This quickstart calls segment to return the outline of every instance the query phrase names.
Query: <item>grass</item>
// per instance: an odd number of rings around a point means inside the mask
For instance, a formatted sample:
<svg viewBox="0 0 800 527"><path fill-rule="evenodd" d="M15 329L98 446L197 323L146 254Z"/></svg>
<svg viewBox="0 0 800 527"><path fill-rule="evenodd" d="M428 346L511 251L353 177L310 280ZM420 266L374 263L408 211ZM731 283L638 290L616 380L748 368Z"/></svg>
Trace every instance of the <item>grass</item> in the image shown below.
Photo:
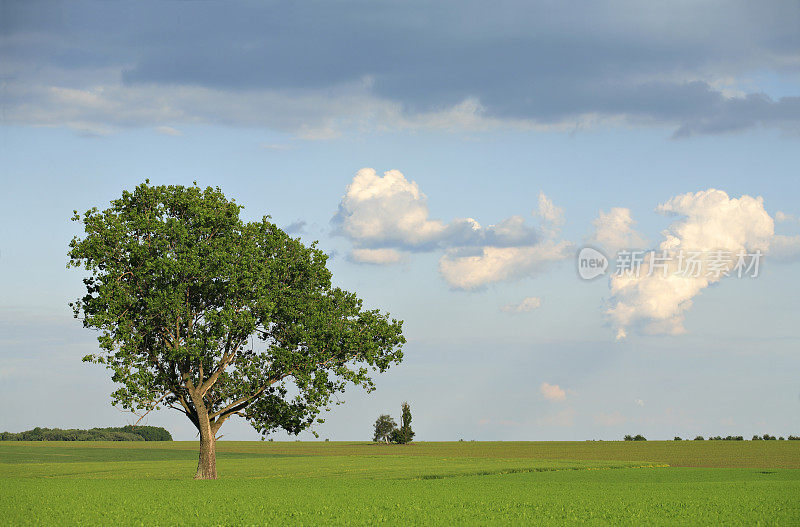
<svg viewBox="0 0 800 527"><path fill-rule="evenodd" d="M800 525L800 442L651 442L634 442L500 442L419 443L407 446L330 442L219 442L218 448L219 481L191 481L196 462L197 443L0 443L0 524L162 524L263 524L277 522L306 525L402 523L451 524L606 523Z"/></svg>

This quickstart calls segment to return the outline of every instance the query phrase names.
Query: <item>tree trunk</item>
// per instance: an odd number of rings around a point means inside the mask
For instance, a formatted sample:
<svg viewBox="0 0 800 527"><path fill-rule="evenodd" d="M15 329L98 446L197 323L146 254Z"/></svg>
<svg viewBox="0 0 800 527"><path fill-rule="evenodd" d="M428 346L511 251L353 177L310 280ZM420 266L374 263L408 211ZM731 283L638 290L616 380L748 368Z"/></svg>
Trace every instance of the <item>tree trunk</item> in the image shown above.
<svg viewBox="0 0 800 527"><path fill-rule="evenodd" d="M196 475L193 479L217 479L216 465L215 438L209 426L204 430L201 429L200 440L200 450Z"/></svg>
<svg viewBox="0 0 800 527"><path fill-rule="evenodd" d="M200 434L200 450L197 471L194 479L217 479L215 443L215 431L211 425L207 410L202 406L198 412L198 426Z"/></svg>

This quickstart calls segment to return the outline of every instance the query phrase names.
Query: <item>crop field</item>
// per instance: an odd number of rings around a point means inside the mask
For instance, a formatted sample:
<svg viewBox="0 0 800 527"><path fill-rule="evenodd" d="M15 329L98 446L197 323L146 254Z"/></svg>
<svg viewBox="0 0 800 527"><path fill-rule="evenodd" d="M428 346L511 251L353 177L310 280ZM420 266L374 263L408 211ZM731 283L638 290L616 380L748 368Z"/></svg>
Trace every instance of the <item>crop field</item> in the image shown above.
<svg viewBox="0 0 800 527"><path fill-rule="evenodd" d="M0 524L194 525L290 523L300 525L341 524L501 524L562 523L800 525L800 442L778 441L626 442L461 442L396 445L344 442L218 442L218 481L195 481L197 442L0 442Z"/></svg>

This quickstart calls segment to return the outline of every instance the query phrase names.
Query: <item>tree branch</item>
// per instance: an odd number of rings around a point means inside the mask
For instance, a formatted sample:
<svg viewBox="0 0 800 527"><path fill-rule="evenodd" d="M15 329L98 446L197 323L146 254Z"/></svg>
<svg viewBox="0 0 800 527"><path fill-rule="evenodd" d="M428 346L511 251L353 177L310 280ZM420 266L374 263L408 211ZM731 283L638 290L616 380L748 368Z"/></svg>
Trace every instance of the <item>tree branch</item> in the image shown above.
<svg viewBox="0 0 800 527"><path fill-rule="evenodd" d="M187 416L198 429L199 431L199 420L197 415L197 411L189 404L183 395L175 392L174 392L178 400L184 408L184 412Z"/></svg>
<svg viewBox="0 0 800 527"><path fill-rule="evenodd" d="M244 409L250 402L262 394L269 386L290 375L291 371L279 377L268 380L266 384L260 388L253 394L248 396L242 397L231 403L228 406L210 414L209 417L212 419L219 417L223 420L232 414Z"/></svg>
<svg viewBox="0 0 800 527"><path fill-rule="evenodd" d="M132 410L132 413L140 418L135 422L133 426L137 426L147 415L155 409L157 405L171 393L169 390L160 397L141 415L135 411Z"/></svg>
<svg viewBox="0 0 800 527"><path fill-rule="evenodd" d="M218 366L209 378L198 387L202 397L213 386L223 371L235 356L241 346L241 341L235 348L225 354L221 360Z"/></svg>

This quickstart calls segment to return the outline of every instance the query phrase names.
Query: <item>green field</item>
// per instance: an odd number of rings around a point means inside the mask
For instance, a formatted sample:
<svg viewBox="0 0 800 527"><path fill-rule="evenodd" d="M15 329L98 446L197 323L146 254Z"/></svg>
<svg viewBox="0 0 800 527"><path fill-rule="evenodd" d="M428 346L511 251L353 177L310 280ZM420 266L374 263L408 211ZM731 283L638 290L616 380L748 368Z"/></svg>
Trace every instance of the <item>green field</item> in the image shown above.
<svg viewBox="0 0 800 527"><path fill-rule="evenodd" d="M332 442L222 442L218 442L219 481L193 481L197 444L193 442L119 442L6 442L0 443L0 524L149 524L264 524L277 522L307 525L336 524L498 524L564 523L800 525L800 442L756 441L655 442L462 442L397 445Z"/></svg>

